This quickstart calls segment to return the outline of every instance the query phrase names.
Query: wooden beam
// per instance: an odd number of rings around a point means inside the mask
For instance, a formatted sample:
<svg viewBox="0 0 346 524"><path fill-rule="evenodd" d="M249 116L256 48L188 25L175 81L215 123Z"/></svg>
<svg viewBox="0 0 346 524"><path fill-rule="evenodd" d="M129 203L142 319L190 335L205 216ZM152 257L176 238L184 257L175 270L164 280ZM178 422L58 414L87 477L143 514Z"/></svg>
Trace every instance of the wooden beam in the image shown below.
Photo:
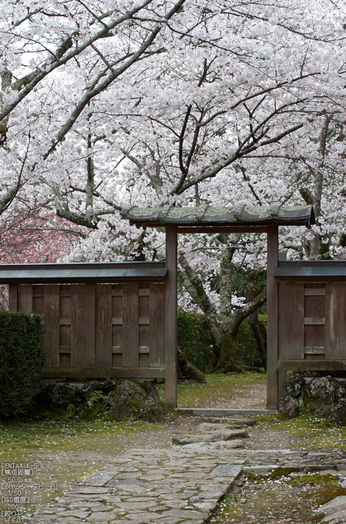
<svg viewBox="0 0 346 524"><path fill-rule="evenodd" d="M165 378L165 368L114 368L104 367L95 368L61 367L59 368L42 368L40 372L42 378L68 378L72 379L79 378L97 378L130 379L143 380L157 378Z"/></svg>
<svg viewBox="0 0 346 524"><path fill-rule="evenodd" d="M268 227L267 240L267 409L277 409L279 397L279 376L277 367L278 355L278 300L277 283L274 277L274 271L278 266L278 226ZM284 377L284 372L280 373L281 383Z"/></svg>
<svg viewBox="0 0 346 524"><path fill-rule="evenodd" d="M346 360L318 360L312 359L314 360L278 360L278 369L280 370L305 371L309 370L316 371L331 371L346 370Z"/></svg>
<svg viewBox="0 0 346 524"><path fill-rule="evenodd" d="M231 226L223 225L213 226L201 225L196 226L178 226L176 231L180 234L184 234L217 233L266 233L269 227L263 226L237 226L233 225Z"/></svg>
<svg viewBox="0 0 346 524"><path fill-rule="evenodd" d="M166 267L168 270L166 285L165 318L165 365L166 369L165 386L165 400L167 408L172 409L177 408L177 230L176 226L168 226L166 229Z"/></svg>

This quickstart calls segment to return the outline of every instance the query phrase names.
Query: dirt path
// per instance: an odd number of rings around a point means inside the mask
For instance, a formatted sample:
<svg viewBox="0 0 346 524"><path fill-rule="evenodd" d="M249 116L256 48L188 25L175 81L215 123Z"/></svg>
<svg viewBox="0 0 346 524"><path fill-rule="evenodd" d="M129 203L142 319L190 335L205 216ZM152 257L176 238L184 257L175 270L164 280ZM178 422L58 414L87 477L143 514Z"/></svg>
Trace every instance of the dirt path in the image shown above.
<svg viewBox="0 0 346 524"><path fill-rule="evenodd" d="M208 408L217 408L224 409L222 408L237 409L263 409L266 405L266 397L267 389L266 384L245 384L232 389L232 398L228 398L226 397L211 401L206 401L203 407Z"/></svg>

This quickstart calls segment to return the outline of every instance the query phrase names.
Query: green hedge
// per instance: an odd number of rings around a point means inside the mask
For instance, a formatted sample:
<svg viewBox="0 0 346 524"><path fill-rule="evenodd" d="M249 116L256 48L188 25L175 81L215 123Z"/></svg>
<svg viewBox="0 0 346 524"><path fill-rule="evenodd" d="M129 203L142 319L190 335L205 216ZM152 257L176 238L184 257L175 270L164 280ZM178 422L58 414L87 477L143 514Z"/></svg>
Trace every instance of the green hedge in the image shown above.
<svg viewBox="0 0 346 524"><path fill-rule="evenodd" d="M0 311L0 416L7 417L25 414L31 406L33 398L40 388L40 369L44 363L43 340L43 335L45 331L42 321L42 315Z"/></svg>
<svg viewBox="0 0 346 524"><path fill-rule="evenodd" d="M248 317L241 324L239 328L238 336L239 358L242 364L250 366L261 366L260 359L258 352L257 343L250 325Z"/></svg>
<svg viewBox="0 0 346 524"><path fill-rule="evenodd" d="M215 357L211 345L212 342L208 325L205 319L204 315L180 310L178 312L178 346L186 355L189 361L199 369L204 372L210 371L215 364ZM261 366L261 359L259 355L255 338L248 319L241 323L238 334L239 355L239 359L242 364L250 366ZM261 315L262 322L266 322L266 316Z"/></svg>
<svg viewBox="0 0 346 524"><path fill-rule="evenodd" d="M180 350L184 352L191 363L203 372L210 370L214 364L214 356L211 345L212 341L207 323L203 315L191 312L180 310L178 312L178 324L177 328L178 332L178 346Z"/></svg>

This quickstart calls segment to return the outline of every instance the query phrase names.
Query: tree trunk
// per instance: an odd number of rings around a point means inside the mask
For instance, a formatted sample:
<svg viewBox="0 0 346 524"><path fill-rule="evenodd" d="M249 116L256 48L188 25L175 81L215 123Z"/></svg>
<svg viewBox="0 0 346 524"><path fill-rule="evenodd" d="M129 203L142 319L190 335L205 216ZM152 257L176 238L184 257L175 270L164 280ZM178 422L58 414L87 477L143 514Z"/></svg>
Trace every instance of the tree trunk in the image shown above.
<svg viewBox="0 0 346 524"><path fill-rule="evenodd" d="M267 331L265 326L259 319L257 310L249 316L249 322L256 341L257 350L259 358L259 362L258 363L259 367L267 368Z"/></svg>
<svg viewBox="0 0 346 524"><path fill-rule="evenodd" d="M210 327L211 336L213 341L213 350L216 360L216 364L213 371L217 372L242 371L245 367L239 363L238 348L238 333L241 322L260 307L266 300L266 288L259 294L257 294L257 287L253 297L242 307L234 311L232 305L232 295L235 285L235 279L238 268L233 264L232 259L235 249L232 247L225 250L221 261L220 270L220 314L218 315L215 307L212 303L204 289L203 283L197 272L192 269L184 255L180 255L179 260L182 271L179 272L180 281L195 303L204 312L206 320ZM257 270L257 276L261 271Z"/></svg>
<svg viewBox="0 0 346 524"><path fill-rule="evenodd" d="M238 334L240 323L237 325L235 325L230 328L222 333L221 342L220 352L220 356L217 363L212 372L225 373L233 371L240 372L244 371L244 369L241 365L239 361L238 352Z"/></svg>
<svg viewBox="0 0 346 524"><path fill-rule="evenodd" d="M216 365L213 370L213 372L224 373L235 371L240 372L249 367L240 365L238 353L238 333L241 322L262 305L266 300L266 288L261 293L244 306L240 308L232 315L227 328L223 330L221 338L220 357Z"/></svg>
<svg viewBox="0 0 346 524"><path fill-rule="evenodd" d="M266 370L267 360L267 332L266 328L263 324L259 319L258 315L258 311L257 309L249 315L249 323L255 338L256 342L257 350L259 358L259 367L264 367ZM263 270L255 269L249 273L247 277L244 288L244 292L247 302L249 302L256 297L257 293L258 293L257 286L258 277L263 273Z"/></svg>
<svg viewBox="0 0 346 524"><path fill-rule="evenodd" d="M206 383L205 377L203 373L189 361L185 353L178 349L178 375L180 379L196 381L200 383Z"/></svg>

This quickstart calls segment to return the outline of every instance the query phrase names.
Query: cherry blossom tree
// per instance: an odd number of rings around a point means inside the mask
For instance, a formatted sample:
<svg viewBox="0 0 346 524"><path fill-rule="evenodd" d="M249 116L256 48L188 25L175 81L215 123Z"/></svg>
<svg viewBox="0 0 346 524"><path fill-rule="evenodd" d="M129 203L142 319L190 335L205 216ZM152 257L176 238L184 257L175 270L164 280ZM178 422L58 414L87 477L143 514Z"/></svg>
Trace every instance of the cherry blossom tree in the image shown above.
<svg viewBox="0 0 346 524"><path fill-rule="evenodd" d="M163 1L53 0L42 2L3 0L2 5L0 56L1 62L0 160L2 168L0 195L0 220L7 221L12 209L31 209L37 204L54 212L57 216L91 232L72 249L71 260L114 260L126 257L138 259L163 257L163 235L160 231L138 232L119 220L118 211L127 204L230 205L240 201L261 205L277 202L292 204L313 203L318 221L314 230L306 234L292 230L283 234L281 248L291 256L344 256L343 172L345 105L344 97L345 65L344 51L346 8L342 1L283 0L280 4L256 0ZM185 238L181 240L181 276L195 303L198 278L213 308L214 318L223 314L223 338L236 339L236 330L231 334L230 320L243 309L232 285L234 267L249 270L257 263L265 264L264 239L237 238L236 249L231 240L201 237L201 241ZM229 280L221 298L208 285L208 276L215 271L215 260ZM264 298L251 297L254 307Z"/></svg>

